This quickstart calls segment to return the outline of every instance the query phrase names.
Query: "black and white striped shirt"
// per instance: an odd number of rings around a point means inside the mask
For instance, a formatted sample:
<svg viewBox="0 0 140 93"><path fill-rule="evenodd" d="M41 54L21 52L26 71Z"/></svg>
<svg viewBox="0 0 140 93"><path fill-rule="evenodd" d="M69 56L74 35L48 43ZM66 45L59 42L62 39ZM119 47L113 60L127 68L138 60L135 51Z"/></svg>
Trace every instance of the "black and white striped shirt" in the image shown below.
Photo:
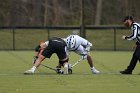
<svg viewBox="0 0 140 93"><path fill-rule="evenodd" d="M130 36L126 36L126 39L129 40L137 39L137 40L140 44L140 24L139 24L135 22L133 24L132 22L131 28L132 34Z"/></svg>

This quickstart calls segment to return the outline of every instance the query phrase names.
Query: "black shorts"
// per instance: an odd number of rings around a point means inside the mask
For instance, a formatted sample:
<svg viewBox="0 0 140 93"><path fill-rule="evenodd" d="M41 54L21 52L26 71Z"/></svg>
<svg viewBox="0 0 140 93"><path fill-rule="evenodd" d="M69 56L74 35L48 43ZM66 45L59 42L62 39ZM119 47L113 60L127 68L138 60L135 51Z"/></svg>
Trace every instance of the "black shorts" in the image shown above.
<svg viewBox="0 0 140 93"><path fill-rule="evenodd" d="M65 59L67 57L66 52L66 45L65 41L60 38L53 38L49 40L49 44L48 45L44 50L42 53L42 55L46 57L46 58L50 58L51 57L53 53L56 53L59 59L60 60Z"/></svg>

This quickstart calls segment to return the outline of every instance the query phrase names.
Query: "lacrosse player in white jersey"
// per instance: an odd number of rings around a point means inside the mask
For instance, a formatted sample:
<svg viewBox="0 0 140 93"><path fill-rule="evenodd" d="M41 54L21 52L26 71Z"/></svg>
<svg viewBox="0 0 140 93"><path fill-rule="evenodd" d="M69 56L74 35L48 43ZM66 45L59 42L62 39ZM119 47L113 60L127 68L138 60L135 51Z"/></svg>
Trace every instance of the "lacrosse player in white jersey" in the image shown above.
<svg viewBox="0 0 140 93"><path fill-rule="evenodd" d="M87 59L89 65L91 69L91 72L94 74L98 74L101 72L94 68L96 67L93 66L93 62L92 59L90 55L90 49L92 46L92 44L87 40L77 35L71 35L69 36L65 39L67 46L68 50L71 51L72 51L80 55L81 55L83 60L86 59Z"/></svg>

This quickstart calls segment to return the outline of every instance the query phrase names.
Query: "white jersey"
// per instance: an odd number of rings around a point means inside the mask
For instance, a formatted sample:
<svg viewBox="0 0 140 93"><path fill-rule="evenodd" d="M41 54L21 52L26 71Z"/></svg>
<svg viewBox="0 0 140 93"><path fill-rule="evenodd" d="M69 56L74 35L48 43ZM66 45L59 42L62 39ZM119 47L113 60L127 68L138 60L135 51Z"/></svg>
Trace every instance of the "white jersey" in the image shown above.
<svg viewBox="0 0 140 93"><path fill-rule="evenodd" d="M85 55L85 50L87 47L91 47L92 45L90 42L83 38L77 35L71 35L66 38L66 39L68 50L73 51L74 51L79 54L83 54L84 53Z"/></svg>

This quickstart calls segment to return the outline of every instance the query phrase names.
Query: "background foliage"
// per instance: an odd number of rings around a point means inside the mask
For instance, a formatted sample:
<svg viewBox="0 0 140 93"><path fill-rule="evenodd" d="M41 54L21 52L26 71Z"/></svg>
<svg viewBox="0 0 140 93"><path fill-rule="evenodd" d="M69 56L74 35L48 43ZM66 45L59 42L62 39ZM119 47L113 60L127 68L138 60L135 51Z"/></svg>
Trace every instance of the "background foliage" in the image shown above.
<svg viewBox="0 0 140 93"><path fill-rule="evenodd" d="M0 26L37 26L56 25L80 25L81 21L81 4L82 0L0 0ZM140 7L140 1L138 0L84 0L84 12L85 24L88 25L116 25L121 24L121 19L122 21L123 16L129 15L133 15L137 21L140 21L140 11L139 13Z"/></svg>

